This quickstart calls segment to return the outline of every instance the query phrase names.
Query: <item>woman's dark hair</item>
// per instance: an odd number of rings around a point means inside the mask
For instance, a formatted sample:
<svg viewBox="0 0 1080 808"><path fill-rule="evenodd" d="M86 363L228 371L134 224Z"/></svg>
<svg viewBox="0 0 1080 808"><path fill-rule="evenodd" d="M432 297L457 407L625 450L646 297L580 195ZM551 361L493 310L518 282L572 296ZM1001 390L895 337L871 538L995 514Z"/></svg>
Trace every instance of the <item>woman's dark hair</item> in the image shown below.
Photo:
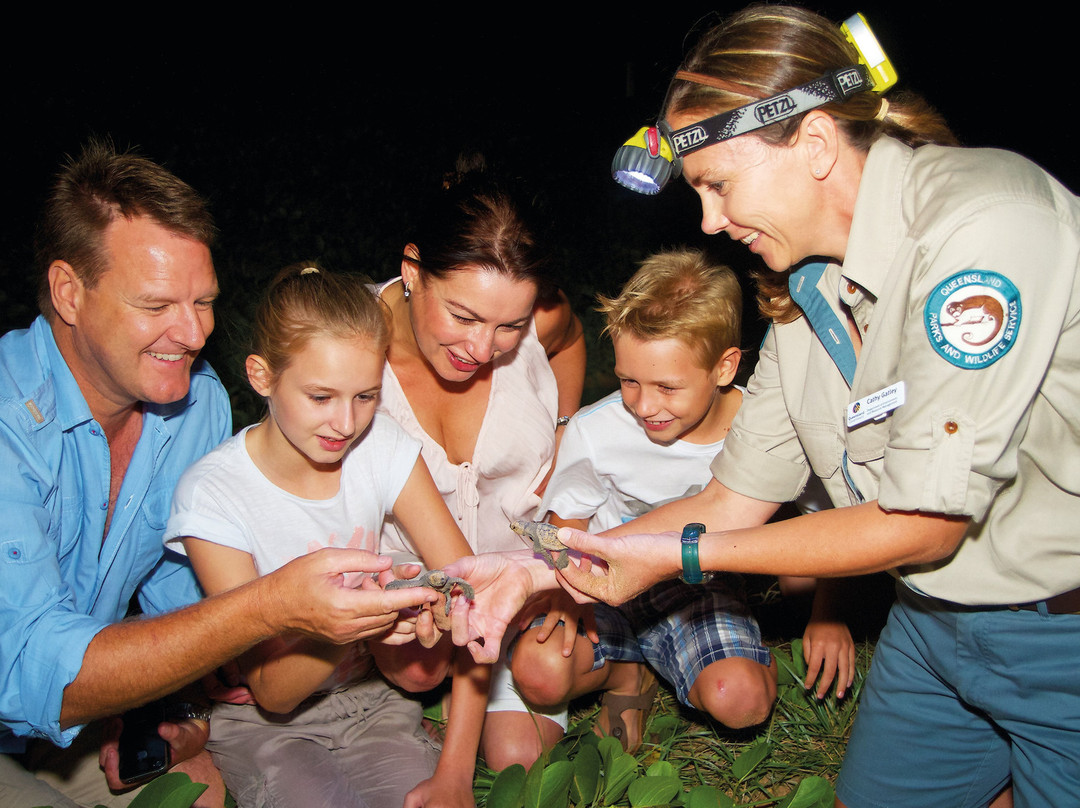
<svg viewBox="0 0 1080 808"><path fill-rule="evenodd" d="M440 279L455 270L478 267L506 274L516 280L527 280L536 284L541 297L545 297L554 290L545 272L547 260L538 242L535 223L527 220L534 205L525 199L521 190L508 182L495 179L487 170L482 155L459 157L455 170L444 176L442 189L430 202L411 240L419 252L418 265L423 273Z"/></svg>

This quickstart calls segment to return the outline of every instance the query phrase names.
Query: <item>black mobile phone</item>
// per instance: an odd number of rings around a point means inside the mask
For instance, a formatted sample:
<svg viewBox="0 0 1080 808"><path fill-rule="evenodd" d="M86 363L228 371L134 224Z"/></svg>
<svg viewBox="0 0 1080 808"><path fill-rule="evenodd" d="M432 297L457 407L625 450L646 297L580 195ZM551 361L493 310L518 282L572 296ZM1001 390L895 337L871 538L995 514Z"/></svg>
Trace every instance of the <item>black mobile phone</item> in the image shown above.
<svg viewBox="0 0 1080 808"><path fill-rule="evenodd" d="M168 769L170 760L170 746L160 736L157 730L164 717L163 705L156 701L149 704L126 712L122 717L123 725L119 741L119 777L124 784L134 784L163 773Z"/></svg>

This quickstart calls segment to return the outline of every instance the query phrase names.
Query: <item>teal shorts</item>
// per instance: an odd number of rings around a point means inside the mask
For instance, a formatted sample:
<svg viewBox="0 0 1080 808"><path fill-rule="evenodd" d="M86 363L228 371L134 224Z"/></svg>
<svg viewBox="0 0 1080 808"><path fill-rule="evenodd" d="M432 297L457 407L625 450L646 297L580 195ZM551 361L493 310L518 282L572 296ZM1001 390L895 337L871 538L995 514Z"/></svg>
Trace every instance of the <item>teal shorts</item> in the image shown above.
<svg viewBox="0 0 1080 808"><path fill-rule="evenodd" d="M837 796L850 808L947 806L951 808L982 808L1012 779L1015 808L1077 806L1080 793L1080 615L1056 615L997 607L965 607L918 595L900 583L899 596L879 641L837 786Z"/></svg>

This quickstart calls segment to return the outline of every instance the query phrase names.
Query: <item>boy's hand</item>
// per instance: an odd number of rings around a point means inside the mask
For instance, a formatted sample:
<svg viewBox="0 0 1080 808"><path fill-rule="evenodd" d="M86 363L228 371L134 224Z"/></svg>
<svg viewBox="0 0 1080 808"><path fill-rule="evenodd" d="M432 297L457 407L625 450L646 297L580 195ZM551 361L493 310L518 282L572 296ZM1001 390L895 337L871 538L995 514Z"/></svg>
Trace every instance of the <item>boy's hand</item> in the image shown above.
<svg viewBox="0 0 1080 808"><path fill-rule="evenodd" d="M537 617L544 616L544 621L535 634L535 641L542 644L546 642L561 621L564 626L562 655L568 659L573 652L577 636L579 622L584 626L585 634L594 645L599 643L593 607L576 603L571 596L563 590L540 593L529 600L518 616L519 630L526 631Z"/></svg>
<svg viewBox="0 0 1080 808"><path fill-rule="evenodd" d="M815 695L818 699L824 699L835 679L837 698L843 698L853 682L855 671L855 645L847 626L844 622L824 620L811 620L807 625L803 638L803 652L807 667L807 677L802 686L809 691L816 684Z"/></svg>

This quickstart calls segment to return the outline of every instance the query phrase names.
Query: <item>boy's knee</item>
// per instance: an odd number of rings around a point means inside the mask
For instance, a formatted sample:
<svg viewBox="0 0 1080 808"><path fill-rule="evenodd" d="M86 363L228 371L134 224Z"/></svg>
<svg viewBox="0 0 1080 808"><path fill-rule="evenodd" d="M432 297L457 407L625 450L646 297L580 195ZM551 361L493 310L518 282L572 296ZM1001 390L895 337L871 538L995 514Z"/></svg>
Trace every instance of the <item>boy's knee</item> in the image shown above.
<svg viewBox="0 0 1080 808"><path fill-rule="evenodd" d="M560 635L561 627L544 643L537 643L534 638L538 629L533 629L523 634L516 645L510 667L517 689L526 701L535 705L545 707L557 705L567 701L573 678L572 658L563 657L561 653L562 644Z"/></svg>
<svg viewBox="0 0 1080 808"><path fill-rule="evenodd" d="M694 683L688 696L692 704L726 726L737 729L754 726L763 722L768 718L776 697L776 676L775 669L741 657L733 657L713 663L705 668Z"/></svg>

